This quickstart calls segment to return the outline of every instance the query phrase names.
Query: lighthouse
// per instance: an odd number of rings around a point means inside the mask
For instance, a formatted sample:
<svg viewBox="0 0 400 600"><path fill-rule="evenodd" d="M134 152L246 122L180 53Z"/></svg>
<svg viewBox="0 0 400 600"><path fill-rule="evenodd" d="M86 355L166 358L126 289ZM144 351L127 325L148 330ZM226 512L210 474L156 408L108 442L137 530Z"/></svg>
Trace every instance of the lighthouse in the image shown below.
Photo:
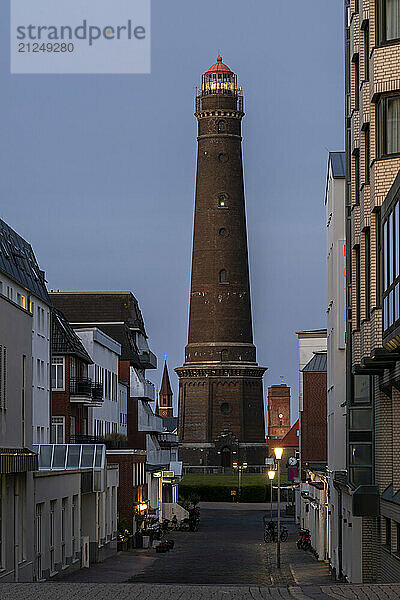
<svg viewBox="0 0 400 600"><path fill-rule="evenodd" d="M195 113L198 123L198 147L190 301L188 340L183 366L175 369L179 378L179 422L180 458L185 464L231 467L233 462L246 461L249 465L264 464L266 452L263 401L263 375L266 369L257 364L253 337L242 155L242 136L241 127L244 114L243 95L237 83L237 77L218 55L217 62L202 75L201 88L196 92Z"/></svg>

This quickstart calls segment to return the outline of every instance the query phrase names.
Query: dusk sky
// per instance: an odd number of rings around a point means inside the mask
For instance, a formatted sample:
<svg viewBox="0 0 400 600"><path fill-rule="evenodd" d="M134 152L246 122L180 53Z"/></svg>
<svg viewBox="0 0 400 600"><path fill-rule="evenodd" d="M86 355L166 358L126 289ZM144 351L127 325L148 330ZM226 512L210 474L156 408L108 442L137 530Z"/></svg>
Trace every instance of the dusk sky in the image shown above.
<svg viewBox="0 0 400 600"><path fill-rule="evenodd" d="M158 386L166 353L176 400L178 379L172 370L183 363L187 333L196 156L196 120L193 115L195 87L220 52L244 89L246 115L243 122L245 178L254 332L259 364L269 367L264 379L265 387L279 383L281 375L292 388L293 421L297 415L298 351L296 331L326 327L325 232L324 197L328 151L343 151L343 0L314 0L278 2L270 0L202 0L152 0L152 71L150 75L10 75L8 2L0 3L0 38L1 190L0 217L32 244L42 269L46 271L50 290L131 290L138 299L144 318L151 348L158 357L160 369L146 374Z"/></svg>

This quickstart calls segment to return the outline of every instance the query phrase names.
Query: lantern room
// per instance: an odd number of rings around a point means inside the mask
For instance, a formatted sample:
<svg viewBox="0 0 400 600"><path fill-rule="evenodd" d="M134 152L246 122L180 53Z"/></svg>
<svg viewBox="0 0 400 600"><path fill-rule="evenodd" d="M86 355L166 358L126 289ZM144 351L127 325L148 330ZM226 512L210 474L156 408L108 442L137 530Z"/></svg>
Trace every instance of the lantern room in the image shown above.
<svg viewBox="0 0 400 600"><path fill-rule="evenodd" d="M202 95L219 94L236 94L238 90L237 87L237 76L231 71L229 67L222 62L222 56L217 56L217 62L209 68L207 72L202 77Z"/></svg>

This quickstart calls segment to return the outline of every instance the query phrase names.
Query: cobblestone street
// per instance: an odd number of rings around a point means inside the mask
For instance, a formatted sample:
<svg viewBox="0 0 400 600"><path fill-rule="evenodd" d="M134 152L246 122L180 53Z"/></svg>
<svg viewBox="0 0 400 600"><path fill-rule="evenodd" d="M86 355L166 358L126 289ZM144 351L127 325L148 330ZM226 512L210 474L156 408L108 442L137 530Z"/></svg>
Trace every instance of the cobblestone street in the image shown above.
<svg viewBox="0 0 400 600"><path fill-rule="evenodd" d="M275 545L264 543L262 539L263 527L262 518L266 505L242 505L202 504L200 531L195 533L185 532L172 533L167 536L175 540L175 548L168 553L159 555L153 550L140 550L129 553L123 553L87 570L81 569L62 580L39 584L3 584L0 588L0 600L59 600L67 598L71 600L130 600L139 597L143 600L240 600L286 599L343 600L392 600L400 598L400 586L355 586L335 584L330 578L325 563L316 561L311 554L298 550L295 543L296 529L292 519L284 518L283 523L289 530L289 541L282 544L282 569L278 572L275 566Z"/></svg>

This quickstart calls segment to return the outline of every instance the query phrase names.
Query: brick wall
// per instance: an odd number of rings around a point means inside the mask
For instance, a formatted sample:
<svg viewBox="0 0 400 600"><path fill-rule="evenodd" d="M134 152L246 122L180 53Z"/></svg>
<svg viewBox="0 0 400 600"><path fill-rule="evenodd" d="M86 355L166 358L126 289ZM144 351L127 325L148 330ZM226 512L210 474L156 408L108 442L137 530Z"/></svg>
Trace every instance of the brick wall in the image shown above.
<svg viewBox="0 0 400 600"><path fill-rule="evenodd" d="M303 468L307 462L327 462L327 379L326 372L303 372L303 410L301 416L300 426L301 446L301 461Z"/></svg>

